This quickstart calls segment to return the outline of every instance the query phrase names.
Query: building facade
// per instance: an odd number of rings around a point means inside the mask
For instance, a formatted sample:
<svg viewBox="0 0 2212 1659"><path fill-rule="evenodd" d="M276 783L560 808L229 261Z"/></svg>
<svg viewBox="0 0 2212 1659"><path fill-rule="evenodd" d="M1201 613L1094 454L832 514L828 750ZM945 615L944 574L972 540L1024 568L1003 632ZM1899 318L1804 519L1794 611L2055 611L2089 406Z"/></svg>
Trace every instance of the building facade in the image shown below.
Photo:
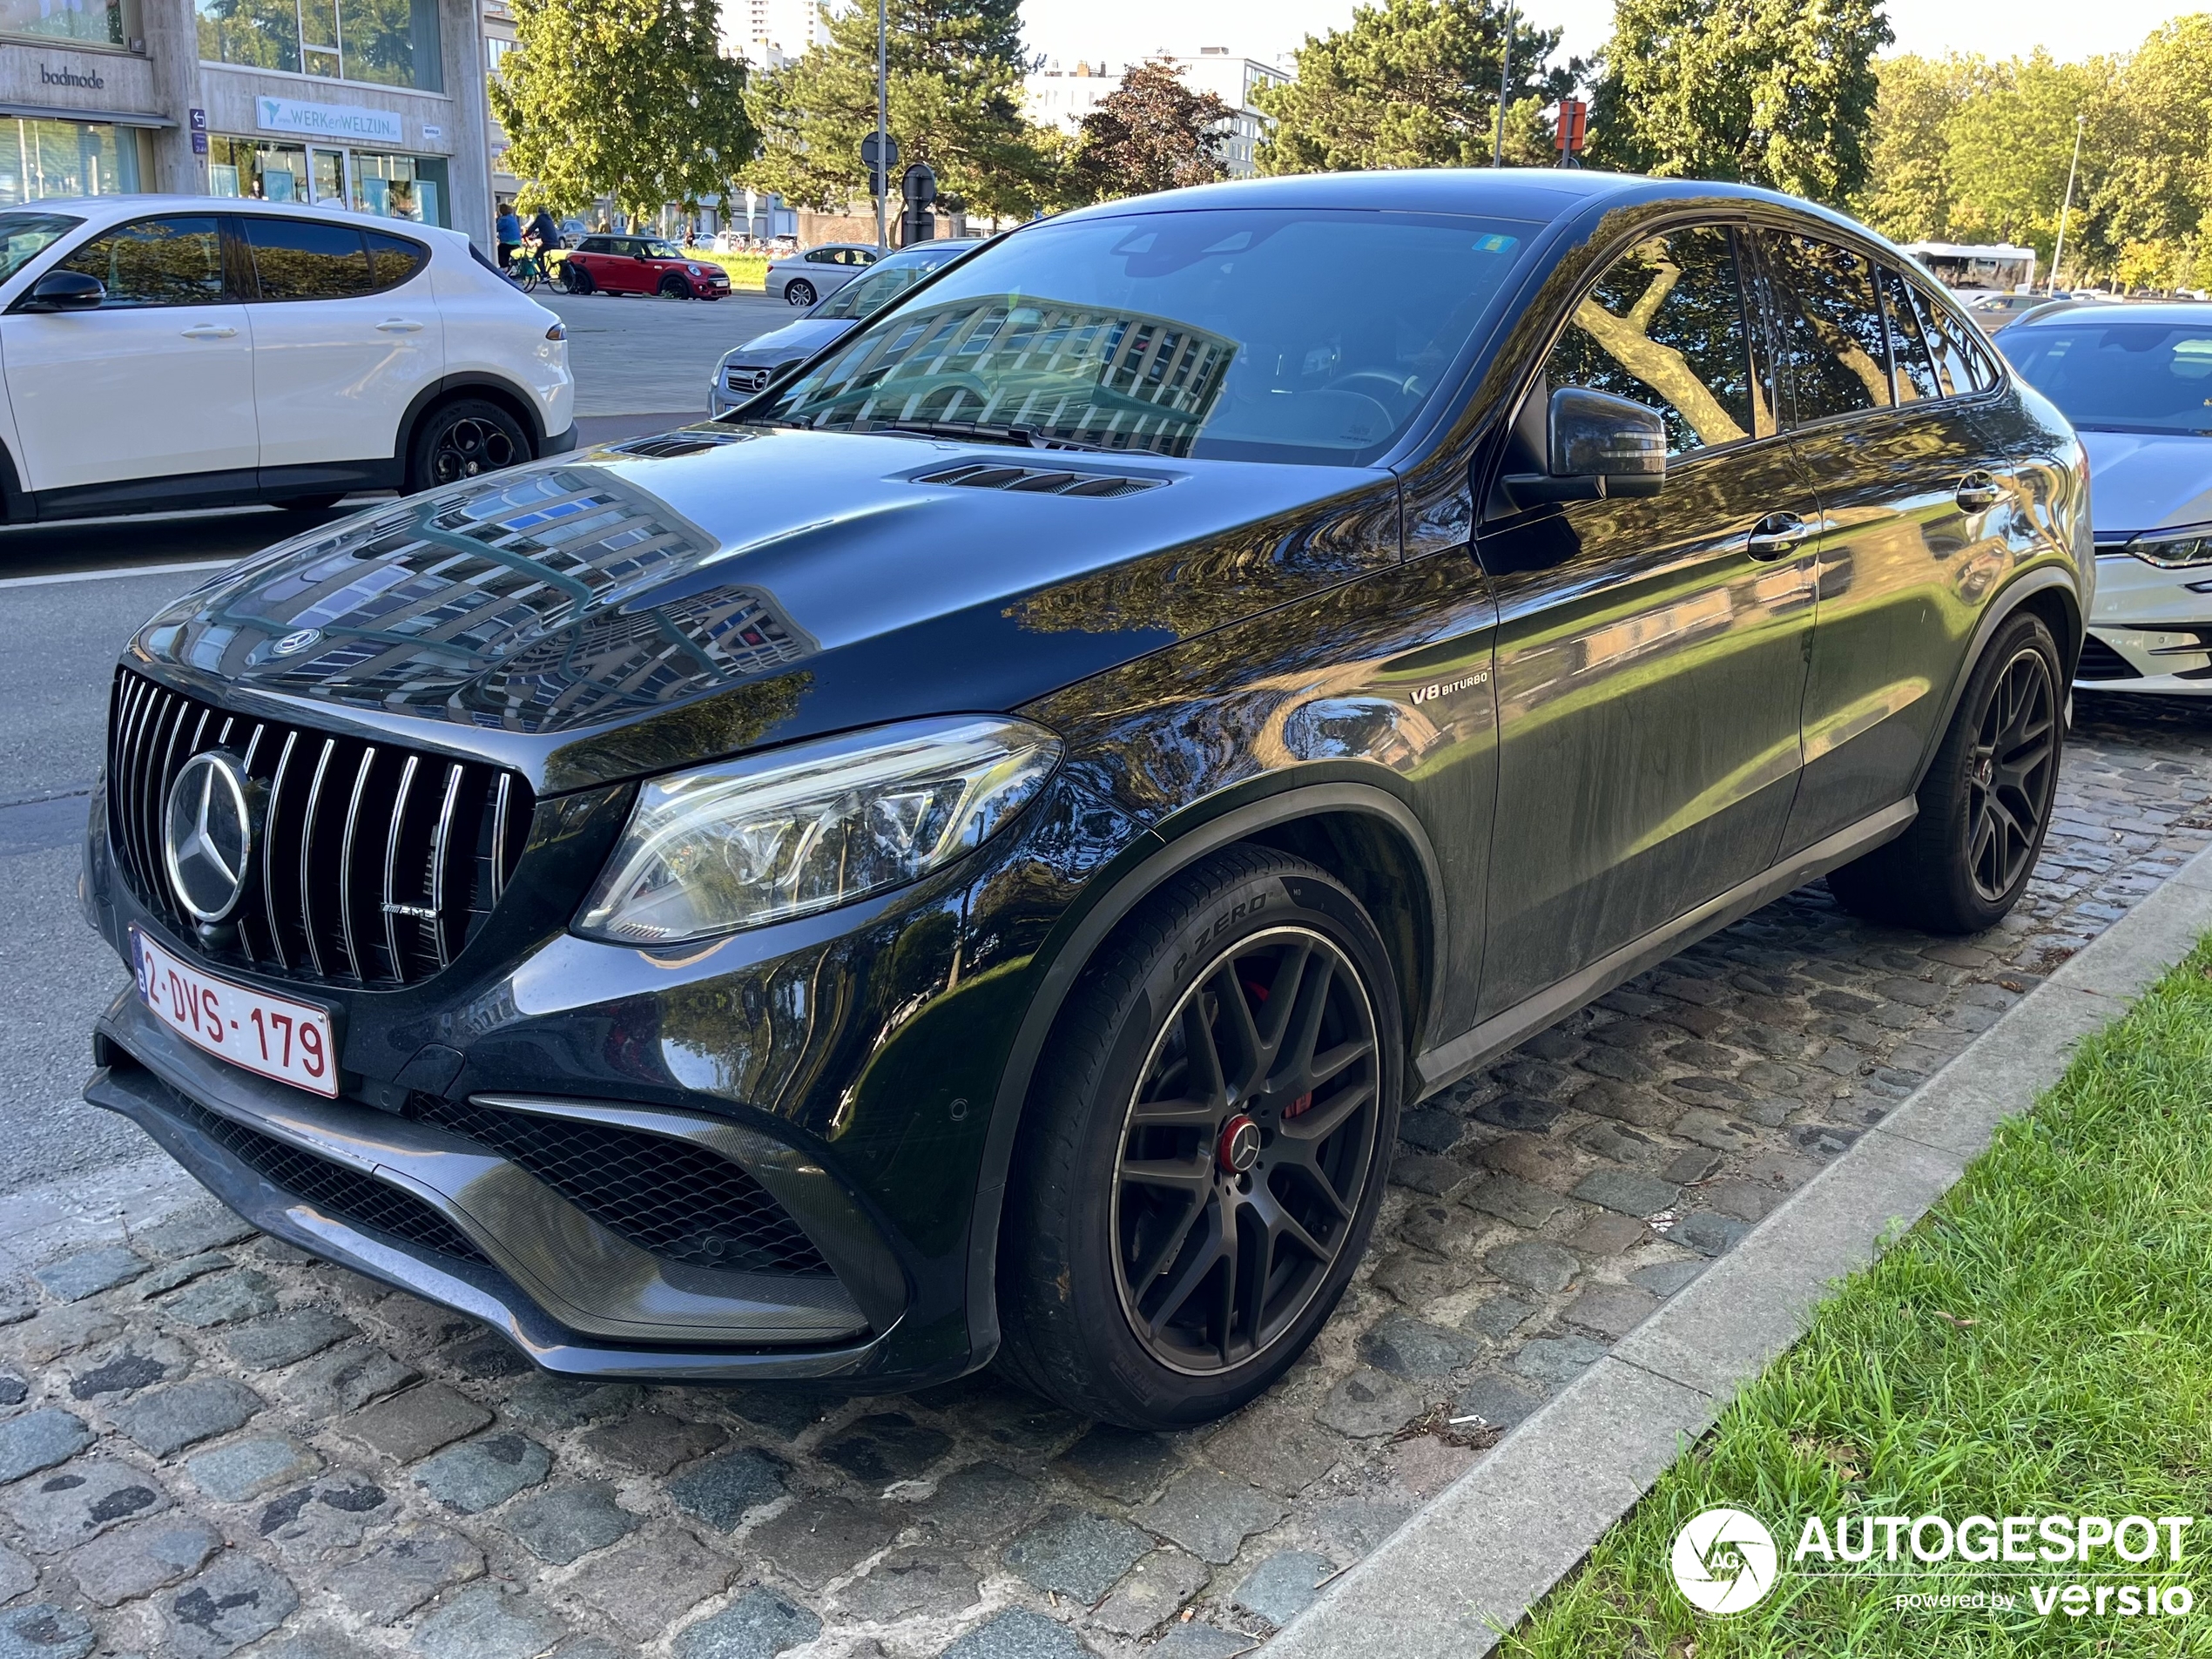
<svg viewBox="0 0 2212 1659"><path fill-rule="evenodd" d="M1193 92L1212 92L1231 109L1231 116L1215 128L1224 138L1218 152L1232 178L1251 177L1255 172L1255 152L1268 128L1267 118L1256 109L1254 95L1262 87L1287 82L1294 78L1286 68L1235 54L1224 47L1203 47L1194 55L1179 56L1162 51L1145 60L1173 68ZM1080 61L1065 70L1055 61L1049 61L1043 69L1025 78L1025 99L1031 121L1077 132L1084 118L1119 86L1130 64L1114 70L1103 62L1094 64Z"/></svg>
<svg viewBox="0 0 2212 1659"><path fill-rule="evenodd" d="M491 230L482 30L476 0L0 0L0 207L51 197L157 192L320 204L460 229L488 246Z"/></svg>

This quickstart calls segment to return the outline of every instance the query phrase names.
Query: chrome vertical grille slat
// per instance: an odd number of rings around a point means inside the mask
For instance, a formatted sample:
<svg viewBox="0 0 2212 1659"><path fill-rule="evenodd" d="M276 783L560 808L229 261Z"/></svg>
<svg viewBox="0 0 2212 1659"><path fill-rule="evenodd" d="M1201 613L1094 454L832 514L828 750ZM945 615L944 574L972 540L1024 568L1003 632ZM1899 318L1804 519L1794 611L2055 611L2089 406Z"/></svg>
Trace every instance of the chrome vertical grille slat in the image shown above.
<svg viewBox="0 0 2212 1659"><path fill-rule="evenodd" d="M118 671L108 732L110 837L113 862L123 881L184 946L212 960L285 977L383 989L421 982L455 961L489 921L512 876L535 809L532 794L519 777L482 763L433 756L230 710L171 690L128 668ZM162 823L167 789L192 754L224 747L267 794L260 829L258 894L249 894L233 934L197 936L176 903L162 866ZM380 862L374 838L379 800L392 803ZM381 929L362 920L363 907L383 917Z"/></svg>

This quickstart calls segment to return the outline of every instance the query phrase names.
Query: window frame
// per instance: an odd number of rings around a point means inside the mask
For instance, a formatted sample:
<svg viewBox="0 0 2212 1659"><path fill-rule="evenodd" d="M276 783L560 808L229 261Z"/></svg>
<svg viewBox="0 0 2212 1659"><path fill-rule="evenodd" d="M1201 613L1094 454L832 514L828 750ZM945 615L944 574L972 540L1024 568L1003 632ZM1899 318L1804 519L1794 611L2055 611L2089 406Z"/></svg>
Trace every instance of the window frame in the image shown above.
<svg viewBox="0 0 2212 1659"><path fill-rule="evenodd" d="M223 285L219 293L173 302L101 305L93 313L182 308L186 307L245 303L246 296L238 287L238 271L231 254L226 215L219 211L167 210L127 216L93 229L56 253L51 246L36 258L51 255L8 309L12 313L19 311L40 278L66 267L66 262L103 239L128 231L134 226L179 219L209 219L215 224Z"/></svg>
<svg viewBox="0 0 2212 1659"><path fill-rule="evenodd" d="M1776 351L1776 381L1788 380L1790 417L1780 427L1785 434L1817 429L1845 421L1858 421L1894 413L1902 407L1897 399L1894 348L1878 280L1871 281L1875 313L1881 322L1884 354L1883 365L1890 393L1887 404L1798 420L1797 385L1793 377L1784 374L1780 348L1785 287L1780 273L1773 268L1764 244L1759 244L1756 256L1761 265ZM1894 262L1855 239L1832 233L1825 224L1804 225L1773 220L1754 222L1754 228L1828 243L1865 262L1871 271Z"/></svg>

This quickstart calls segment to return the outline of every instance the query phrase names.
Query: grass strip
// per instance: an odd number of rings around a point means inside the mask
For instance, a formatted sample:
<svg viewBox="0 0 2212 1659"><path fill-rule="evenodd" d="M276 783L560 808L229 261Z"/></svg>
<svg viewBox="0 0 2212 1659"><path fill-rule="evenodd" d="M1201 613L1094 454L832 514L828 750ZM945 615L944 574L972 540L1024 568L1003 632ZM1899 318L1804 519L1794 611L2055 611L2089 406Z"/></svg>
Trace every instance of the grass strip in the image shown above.
<svg viewBox="0 0 2212 1659"><path fill-rule="evenodd" d="M1912 1557L1811 1575L1789 1567L1806 1517L1854 1516L2212 1516L2212 935L2119 1022L2081 1046L2061 1081L2026 1116L2011 1121L1938 1206L1819 1307L1804 1338L1771 1365L1501 1646L1507 1659L1784 1659L2212 1654L2212 1518L2185 1535L2182 1561L2130 1567L2106 1549L2091 1567L1919 1561ZM1727 1617L1697 1615L1676 1592L1668 1564L1676 1531L1703 1510L1744 1509L1772 1529L1784 1570L1758 1605ZM2030 1587L2125 1582L2190 1586L2198 1610L2178 1617L2038 1612ZM1994 1590L2018 1597L2013 1608L1899 1608L1896 1597Z"/></svg>

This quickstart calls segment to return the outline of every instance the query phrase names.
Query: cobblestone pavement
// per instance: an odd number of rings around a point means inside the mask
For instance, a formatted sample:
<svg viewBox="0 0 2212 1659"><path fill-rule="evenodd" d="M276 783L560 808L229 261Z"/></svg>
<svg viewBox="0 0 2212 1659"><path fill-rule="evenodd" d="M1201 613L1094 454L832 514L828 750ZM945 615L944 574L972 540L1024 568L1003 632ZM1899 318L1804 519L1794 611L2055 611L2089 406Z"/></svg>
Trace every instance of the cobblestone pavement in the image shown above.
<svg viewBox="0 0 2212 1659"><path fill-rule="evenodd" d="M1938 941L1851 922L1816 887L1778 902L1552 1028L1412 1115L1371 1262L1311 1356L1268 1398L1216 1430L1162 1439L1090 1426L983 1377L900 1399L578 1386L536 1377L481 1327L262 1239L212 1205L52 1264L1 1298L0 1659L80 1659L98 1653L318 1659L401 1650L435 1659L574 1659L642 1652L691 1659L951 1656L962 1659L1226 1656L1248 1649L1480 1454L1477 1447L1575 1375L2212 834L2212 712L2084 698L2054 836L2027 903L2002 928L1973 941Z"/></svg>

